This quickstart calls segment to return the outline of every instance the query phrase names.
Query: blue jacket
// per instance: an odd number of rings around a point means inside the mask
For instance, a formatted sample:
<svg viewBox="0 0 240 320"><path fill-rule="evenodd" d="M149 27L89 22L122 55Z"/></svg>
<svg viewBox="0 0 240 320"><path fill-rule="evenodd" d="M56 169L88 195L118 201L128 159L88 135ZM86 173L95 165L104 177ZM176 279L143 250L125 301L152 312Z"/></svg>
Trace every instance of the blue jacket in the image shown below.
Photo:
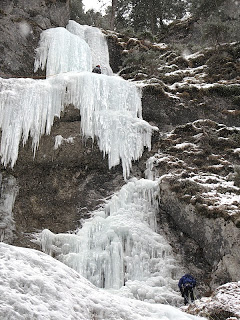
<svg viewBox="0 0 240 320"><path fill-rule="evenodd" d="M185 274L179 281L178 286L180 289L186 286L187 284L194 288L196 285L196 280L189 274Z"/></svg>

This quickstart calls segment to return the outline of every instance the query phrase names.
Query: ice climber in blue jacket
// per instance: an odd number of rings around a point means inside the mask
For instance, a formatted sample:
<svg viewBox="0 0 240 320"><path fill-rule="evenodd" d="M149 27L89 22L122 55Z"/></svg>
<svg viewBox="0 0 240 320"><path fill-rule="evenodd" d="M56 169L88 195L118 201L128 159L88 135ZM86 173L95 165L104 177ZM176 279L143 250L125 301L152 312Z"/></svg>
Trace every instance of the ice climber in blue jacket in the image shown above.
<svg viewBox="0 0 240 320"><path fill-rule="evenodd" d="M189 296L190 296L192 303L194 300L194 296L193 289L196 285L196 280L189 274L185 274L179 281L178 286L181 292L183 299L184 297L184 302L185 306L188 302L189 304Z"/></svg>

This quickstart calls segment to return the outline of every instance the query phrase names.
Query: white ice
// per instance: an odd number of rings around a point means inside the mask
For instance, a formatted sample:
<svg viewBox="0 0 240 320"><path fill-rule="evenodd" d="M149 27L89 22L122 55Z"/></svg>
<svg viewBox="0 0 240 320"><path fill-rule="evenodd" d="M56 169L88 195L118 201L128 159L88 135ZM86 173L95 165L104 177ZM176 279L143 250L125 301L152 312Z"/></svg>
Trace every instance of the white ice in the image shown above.
<svg viewBox="0 0 240 320"><path fill-rule="evenodd" d="M107 202L104 208L92 213L93 217L85 222L82 228L75 234L54 234L48 230L43 230L40 236L40 240L43 251L53 256L74 269L98 287L117 290L119 294L145 301L159 303L170 303L178 306L182 301L177 286L178 279L183 271L174 256L171 248L163 236L156 232L156 213L158 209L158 182L145 179L138 180L134 178Z"/></svg>
<svg viewBox="0 0 240 320"><path fill-rule="evenodd" d="M109 64L109 58L108 45L106 39L106 38L99 28L94 27L86 25L81 25L72 20L71 19L66 27L67 30L76 35L77 35L83 39L87 42L91 50L92 58L92 67L95 67L96 65L100 65L103 74L112 75L113 73L111 68Z"/></svg>
<svg viewBox="0 0 240 320"><path fill-rule="evenodd" d="M8 177L3 177L3 176L0 172L0 241L3 242L11 243L14 237L13 232L15 229L15 223L13 217L13 210L15 201L18 191L17 181L16 180L14 176L8 175Z"/></svg>
<svg viewBox="0 0 240 320"><path fill-rule="evenodd" d="M49 256L36 250L11 246L0 242L0 319L9 320L70 320L90 320L94 319L115 320L145 320L149 319L170 320L196 320L201 318L184 313L178 309L167 305L155 305L130 299L115 296L94 286L75 271Z"/></svg>
<svg viewBox="0 0 240 320"><path fill-rule="evenodd" d="M13 167L18 157L18 152L20 141L24 145L30 136L32 140L32 146L35 154L41 135L50 133L55 116L59 117L66 104L72 104L80 110L81 120L81 129L84 136L88 138L97 139L100 150L108 156L109 168L122 163L124 179L129 176L132 162L140 158L145 147L151 149L151 139L152 131L157 129L142 119L141 108L141 92L135 85L116 76L110 76L91 73L91 51L86 41L63 28L53 28L43 32L41 38L40 45L38 49L35 68L46 66L46 72L48 79L44 80L22 79L0 79L0 126L2 130L1 147L0 153L1 161L5 166L10 162ZM76 31L81 30L81 26L72 21L67 25ZM100 32L96 27L90 34L96 34L96 29ZM102 45L97 45L98 51L102 49ZM84 26L84 30L93 30ZM102 54L107 54L104 50ZM106 59L106 68L108 63Z"/></svg>
<svg viewBox="0 0 240 320"><path fill-rule="evenodd" d="M73 34L62 27L59 27L46 30L41 33L41 37L40 39L39 46L36 51L36 56L34 68L36 72L38 68L44 69L46 66L46 76L48 77L56 75L62 73L72 71L91 71L92 67L92 62L91 51L89 47L85 41L78 36Z"/></svg>
<svg viewBox="0 0 240 320"><path fill-rule="evenodd" d="M121 161L125 178L129 175L132 161L140 158L145 147L151 149L151 139L152 131L157 129L141 119L141 95L136 86L118 77L111 77L104 75L99 75L88 72L69 72L44 80L22 79L0 79L0 126L2 133L0 154L2 163L6 166L10 161L13 168L18 156L19 142L25 143L30 136L32 140L32 145L34 153L38 147L40 138L43 134L50 134L55 116L59 117L65 105L72 104L80 110L82 134L86 137L96 138L101 151L108 156L109 168L118 165Z"/></svg>

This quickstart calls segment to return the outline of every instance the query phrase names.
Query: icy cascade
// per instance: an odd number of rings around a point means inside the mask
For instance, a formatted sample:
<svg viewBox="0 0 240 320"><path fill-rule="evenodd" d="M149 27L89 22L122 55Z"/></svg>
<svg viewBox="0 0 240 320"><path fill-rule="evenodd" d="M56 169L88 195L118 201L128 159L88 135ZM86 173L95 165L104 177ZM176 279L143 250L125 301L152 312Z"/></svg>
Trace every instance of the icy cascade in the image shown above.
<svg viewBox="0 0 240 320"><path fill-rule="evenodd" d="M158 206L157 196L158 192L158 182L144 179L133 179L108 201L103 209L93 213L93 217L85 222L82 228L75 234L54 234L48 230L43 230L40 237L41 246L43 251L55 257L78 272L97 286L108 289L117 289L123 295L150 302L178 304L182 300L176 291L179 267L171 252L171 248L163 237L155 232L156 224L156 214Z"/></svg>
<svg viewBox="0 0 240 320"><path fill-rule="evenodd" d="M67 30L73 34L78 35L80 38L85 40L89 46L91 50L92 58L92 67L95 67L96 65L100 65L103 74L112 75L113 73L111 68L109 64L109 55L107 42L105 37L101 30L95 27L90 26L86 25L81 25L72 20L71 19L66 27Z"/></svg>
<svg viewBox="0 0 240 320"><path fill-rule="evenodd" d="M36 73L38 68L44 69L46 65L46 77L53 76L62 73L72 71L91 71L92 67L92 60L91 51L89 47L85 41L78 36L71 33L64 28L59 27L46 30L41 33L41 37L40 39L39 46L36 51L36 56L34 69Z"/></svg>
<svg viewBox="0 0 240 320"><path fill-rule="evenodd" d="M18 188L16 183L16 179L12 176L10 176L7 178L3 178L2 174L0 174L0 229L0 242L5 242L10 243L13 239L13 231L15 228L15 223L13 219L13 212L12 212L15 200L16 197L18 192Z"/></svg>
<svg viewBox="0 0 240 320"><path fill-rule="evenodd" d="M65 105L72 104L80 110L82 132L84 136L93 138L97 137L98 144L101 151L108 155L109 168L122 162L123 172L125 178L129 175L131 167L131 161L139 159L145 146L151 149L151 138L152 130L156 129L141 119L141 95L137 88L132 84L118 77L112 77L85 72L70 72L43 80L21 79L0 79L0 126L2 130L2 134L0 154L2 163L6 166L10 161L13 168L17 159L19 146L21 139L25 143L29 137L32 137L32 146L35 153L38 146L41 135L50 133L55 116L59 116Z"/></svg>

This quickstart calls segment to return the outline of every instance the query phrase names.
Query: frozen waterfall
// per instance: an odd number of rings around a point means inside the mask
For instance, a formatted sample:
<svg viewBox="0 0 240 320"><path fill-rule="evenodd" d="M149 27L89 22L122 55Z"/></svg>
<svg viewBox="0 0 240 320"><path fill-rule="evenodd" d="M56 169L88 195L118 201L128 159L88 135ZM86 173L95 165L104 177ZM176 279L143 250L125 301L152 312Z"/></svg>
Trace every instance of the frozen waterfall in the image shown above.
<svg viewBox="0 0 240 320"><path fill-rule="evenodd" d="M75 234L54 234L48 230L41 232L40 241L43 251L53 256L74 269L98 287L116 290L122 295L150 302L178 304L182 300L176 291L180 268L173 256L171 248L163 237L156 232L156 213L158 209L158 182L145 179L138 180L134 178L130 181L116 194L107 202L104 208L92 213L92 218L86 221L81 229Z"/></svg>
<svg viewBox="0 0 240 320"><path fill-rule="evenodd" d="M34 68L36 72L39 67L43 70L46 66L46 77L53 76L62 73L72 71L91 71L92 65L91 51L89 47L86 42L79 37L67 31L65 28L60 27L46 30L41 34L41 38L39 43L39 47L36 51L35 68Z"/></svg>
<svg viewBox="0 0 240 320"><path fill-rule="evenodd" d="M60 117L65 106L71 104L80 111L81 119L81 132L87 138L96 139L100 150L108 157L109 168L121 163L125 180L129 177L132 161L139 159L145 147L150 149L152 131L157 129L142 119L141 100L141 93L135 85L116 76L94 74L90 71L94 64L101 64L107 74L111 74L106 47L106 40L96 27L80 26L71 20L66 28L55 28L43 31L37 52L35 69L46 68L46 80L21 79L0 79L0 127L2 131L0 155L2 163L6 166L11 163L12 168L17 161L20 142L24 144L31 137L34 154L38 147L42 134L50 134L55 116ZM38 238L43 250L79 272L97 286L116 292L121 295L149 302L180 304L181 298L177 290L177 280L181 271L170 246L162 235L156 232L156 215L158 208L158 181L144 179L138 180L133 178L99 210L92 213L92 217L84 223L83 227L74 234L54 234L49 230L44 230ZM58 136L54 145L55 149L60 141Z"/></svg>
<svg viewBox="0 0 240 320"><path fill-rule="evenodd" d="M109 59L108 46L105 38L103 33L98 28L86 25L81 25L72 20L71 19L66 27L67 30L76 35L77 35L86 41L89 46L91 50L92 56L92 67L99 65L101 66L102 73L109 75L113 74L112 70L109 64Z"/></svg>
<svg viewBox="0 0 240 320"><path fill-rule="evenodd" d="M141 118L141 93L136 86L116 76L99 75L91 73L91 50L85 40L63 28L53 28L42 33L35 64L35 69L46 66L46 73L48 77L46 80L20 79L0 79L0 126L2 130L1 147L0 153L1 161L5 166L10 162L12 167L17 162L19 145L22 141L23 146L28 138L32 137L32 146L35 154L38 147L41 135L50 133L55 116L60 117L62 111L66 105L72 104L79 109L81 117L81 129L84 136L88 138L96 139L101 151L108 156L109 168L122 163L124 179L130 175L131 162L140 158L145 147L151 149L151 140L152 130L157 130ZM81 30L81 25L78 29L75 23L69 21L69 28L74 25L74 30ZM96 52L101 51L102 44L95 47ZM91 28L91 35L96 32L97 28Z"/></svg>

